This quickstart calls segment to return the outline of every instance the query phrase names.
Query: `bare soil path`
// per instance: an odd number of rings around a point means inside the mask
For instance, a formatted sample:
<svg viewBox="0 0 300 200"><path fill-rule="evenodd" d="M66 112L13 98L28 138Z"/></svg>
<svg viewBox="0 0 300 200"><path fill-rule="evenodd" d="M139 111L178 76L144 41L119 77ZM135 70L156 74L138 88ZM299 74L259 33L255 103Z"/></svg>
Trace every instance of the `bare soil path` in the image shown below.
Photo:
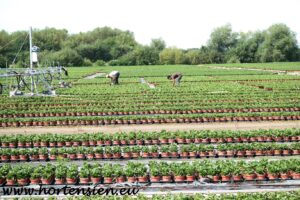
<svg viewBox="0 0 300 200"><path fill-rule="evenodd" d="M107 74L106 73L98 72L100 73L96 73L92 75L86 77L83 79L93 79L97 77L103 77Z"/></svg>
<svg viewBox="0 0 300 200"><path fill-rule="evenodd" d="M26 134L39 133L43 134L48 133L65 133L69 134L76 133L84 133L103 132L110 133L119 132L142 131L156 131L165 130L172 131L183 130L203 130L207 129L214 130L242 130L265 129L277 129L296 128L300 128L300 121L267 121L263 122L237 122L215 123L209 123L187 124L163 124L141 125L119 125L97 126L70 126L40 127L31 127L9 128L0 128L0 134Z"/></svg>
<svg viewBox="0 0 300 200"><path fill-rule="evenodd" d="M278 74L282 74L291 75L300 76L300 72L298 71L292 71L282 70L266 69L252 68L248 68L232 67L215 66L207 66L212 68L215 69L219 69L232 70L236 69L237 70L241 70L258 71L263 71L270 72Z"/></svg>

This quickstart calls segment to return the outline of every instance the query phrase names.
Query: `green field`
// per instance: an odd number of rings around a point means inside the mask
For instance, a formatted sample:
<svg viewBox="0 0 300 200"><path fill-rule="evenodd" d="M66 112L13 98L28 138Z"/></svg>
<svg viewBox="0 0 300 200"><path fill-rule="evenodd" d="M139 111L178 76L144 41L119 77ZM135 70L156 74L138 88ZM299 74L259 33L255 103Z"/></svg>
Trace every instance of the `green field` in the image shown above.
<svg viewBox="0 0 300 200"><path fill-rule="evenodd" d="M265 129L239 130L245 127L238 121L251 122L300 120L300 76L265 70L254 70L230 68L217 68L213 66L162 65L158 66L75 67L69 68L69 76L63 80L72 84L72 88L60 88L56 79L54 85L58 95L53 97L8 97L8 91L0 97L0 131L9 131L0 135L0 187L29 186L41 184L46 187L65 185L76 188L89 187L99 184L104 188L127 183L131 189L137 184L143 187L136 199L149 199L141 195L151 191L160 195L151 196L156 199L265 199L266 195L270 199L298 199L300 174L300 129L291 128L285 129L274 129L274 123L254 123L254 125L266 125ZM218 195L208 194L179 195L175 194L160 196L161 192L214 192L219 190L245 192L250 188L257 193L225 194ZM221 130L192 130L190 123L202 124L211 122L212 127L218 124L222 126ZM121 74L119 84L111 87L110 80L103 75L117 69ZM174 72L181 72L183 76L180 86L173 87L171 81L166 76ZM155 85L155 89L141 82L141 78ZM224 122L232 122L238 129L228 130L229 124ZM295 68L295 63L289 63L284 69ZM170 130L175 123L181 123L176 126L184 129ZM118 132L109 133L108 128L118 128ZM279 192L261 193L271 188ZM86 78L102 72L102 75L91 79ZM90 126L91 130L84 132L83 126ZM268 66L273 69L279 67L276 63ZM143 127L158 128L158 131L149 130ZM150 126L134 126L137 124L153 124ZM33 128L39 132L33 133ZM116 199L114 196L106 199ZM283 191L287 189L296 191ZM95 196L92 198L103 199Z"/></svg>
<svg viewBox="0 0 300 200"><path fill-rule="evenodd" d="M63 121L68 120L70 124L76 120L98 121L96 124L104 120L163 120L174 120L183 118L194 121L201 122L205 118L226 118L230 121L237 117L257 117L257 121L263 118L276 116L297 118L300 112L299 94L300 86L300 76L280 75L267 71L254 71L235 69L219 69L208 66L196 66L174 65L172 66L151 66L103 67L69 68L69 76L64 80L73 84L72 88L58 88L55 92L59 95L55 97L15 98L10 98L5 95L1 95L1 122L31 122L36 121L40 122ZM93 79L85 79L86 76L99 72L108 73L113 70L121 71L120 84L116 86L110 86L110 80L103 77L97 77ZM172 72L181 72L183 77L180 87L172 87L172 83L165 77ZM155 89L149 88L147 84L140 83L141 77L156 85ZM295 63L286 64L287 69L295 67ZM279 67L276 63L273 68ZM122 121L118 123L128 123ZM154 123L150 121L145 123Z"/></svg>

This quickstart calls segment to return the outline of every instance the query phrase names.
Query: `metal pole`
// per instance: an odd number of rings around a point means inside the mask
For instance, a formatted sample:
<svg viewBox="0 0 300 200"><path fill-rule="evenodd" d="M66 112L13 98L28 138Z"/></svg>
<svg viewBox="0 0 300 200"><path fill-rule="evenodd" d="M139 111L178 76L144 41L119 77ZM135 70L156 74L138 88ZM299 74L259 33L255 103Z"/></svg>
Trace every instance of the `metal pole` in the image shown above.
<svg viewBox="0 0 300 200"><path fill-rule="evenodd" d="M29 43L30 47L29 45L30 57L30 68L32 69L33 68L32 57L32 29L30 26L29 31Z"/></svg>
<svg viewBox="0 0 300 200"><path fill-rule="evenodd" d="M30 65L31 73L33 68L32 57L32 27L30 27L29 30L29 43L30 59ZM33 73L31 76L31 95L33 95L34 89L34 82Z"/></svg>

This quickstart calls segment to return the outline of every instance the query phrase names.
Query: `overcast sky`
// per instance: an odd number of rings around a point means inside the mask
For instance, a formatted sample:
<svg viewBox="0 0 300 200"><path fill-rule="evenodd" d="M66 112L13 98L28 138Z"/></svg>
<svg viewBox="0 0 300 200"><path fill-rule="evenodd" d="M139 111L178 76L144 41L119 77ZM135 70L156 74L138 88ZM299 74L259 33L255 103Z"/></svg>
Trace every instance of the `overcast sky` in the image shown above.
<svg viewBox="0 0 300 200"><path fill-rule="evenodd" d="M275 23L285 23L293 31L297 34L298 44L300 40L300 0L0 0L0 30L3 29L9 32L20 30L28 30L29 26L40 29L47 27L63 28L67 29L70 33L74 33L90 31L97 27L107 26L124 30L128 30L133 32L137 41L142 44L149 44L152 38L162 38L167 44L167 46L175 46L179 48L198 48L202 45L205 45L210 35L214 28L230 23L234 31L243 32L267 29L271 25Z"/></svg>

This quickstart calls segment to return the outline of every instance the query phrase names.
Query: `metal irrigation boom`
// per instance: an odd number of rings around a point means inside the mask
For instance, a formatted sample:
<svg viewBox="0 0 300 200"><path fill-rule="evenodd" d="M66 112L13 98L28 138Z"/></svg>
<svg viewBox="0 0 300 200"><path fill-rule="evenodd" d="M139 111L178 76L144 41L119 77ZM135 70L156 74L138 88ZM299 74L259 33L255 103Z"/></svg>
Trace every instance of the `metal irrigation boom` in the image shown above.
<svg viewBox="0 0 300 200"><path fill-rule="evenodd" d="M8 87L10 90L9 94L11 97L16 96L56 96L55 91L51 84L54 79L61 79L62 74L68 75L67 70L62 66L58 66L42 68L35 68L35 66L38 66L38 56L39 48L32 45L32 29L30 26L29 33L29 40L30 62L30 68L9 68L4 70L0 70L0 79L3 78L10 79L9 85L1 85L1 89L0 94L2 93L3 88ZM6 84L9 82L6 79ZM25 92L29 91L29 93Z"/></svg>

